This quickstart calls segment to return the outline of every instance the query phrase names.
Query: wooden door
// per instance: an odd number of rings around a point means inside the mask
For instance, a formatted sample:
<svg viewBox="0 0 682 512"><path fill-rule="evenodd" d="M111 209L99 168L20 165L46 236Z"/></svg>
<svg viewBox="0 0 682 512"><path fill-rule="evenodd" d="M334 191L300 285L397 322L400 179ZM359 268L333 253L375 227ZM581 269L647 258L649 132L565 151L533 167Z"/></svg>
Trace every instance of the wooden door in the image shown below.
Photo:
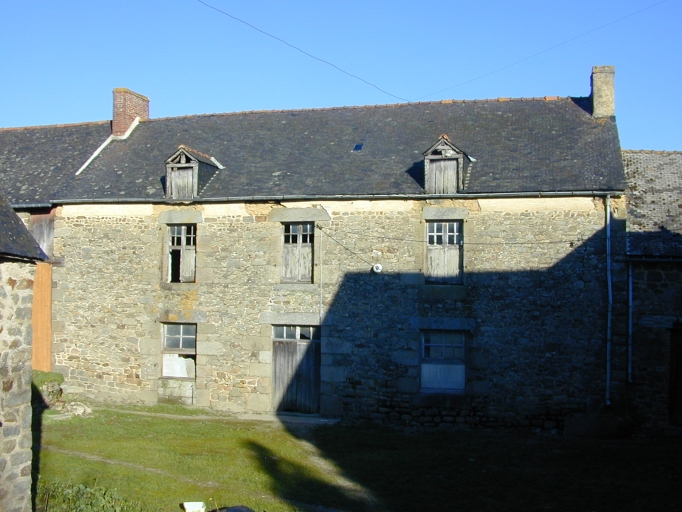
<svg viewBox="0 0 682 512"><path fill-rule="evenodd" d="M669 418L672 425L682 426L682 328L675 328L671 329L670 358L670 384L669 407Z"/></svg>
<svg viewBox="0 0 682 512"><path fill-rule="evenodd" d="M319 412L320 385L320 340L274 340L273 354L274 364L274 407L278 411L298 412L312 414Z"/></svg>

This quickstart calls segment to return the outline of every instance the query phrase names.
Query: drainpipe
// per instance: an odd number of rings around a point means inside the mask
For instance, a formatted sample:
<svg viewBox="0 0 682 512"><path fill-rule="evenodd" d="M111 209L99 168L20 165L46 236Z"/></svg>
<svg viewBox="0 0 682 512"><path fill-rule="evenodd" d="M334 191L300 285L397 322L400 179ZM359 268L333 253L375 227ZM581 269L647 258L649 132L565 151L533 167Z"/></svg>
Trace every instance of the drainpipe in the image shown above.
<svg viewBox="0 0 682 512"><path fill-rule="evenodd" d="M632 264L630 261L628 264L628 382L633 383L632 369L633 363L633 319L634 315L633 294L633 273Z"/></svg>
<svg viewBox="0 0 682 512"><path fill-rule="evenodd" d="M323 238L323 230L319 229L320 234L319 241L319 268L318 272L319 286L319 310L320 332L321 337L321 332L323 317L323 289L322 280L323 258L323 254L324 254L322 242ZM319 228L320 226L316 224L316 228ZM317 232L315 237L317 238Z"/></svg>
<svg viewBox="0 0 682 512"><path fill-rule="evenodd" d="M611 360L612 338L612 323L613 301L612 285L611 264L611 231L610 220L611 216L610 203L610 195L605 195L605 219L606 241L607 288L608 298L607 327L606 360L606 382L605 403L607 406L611 405L610 396L611 398Z"/></svg>

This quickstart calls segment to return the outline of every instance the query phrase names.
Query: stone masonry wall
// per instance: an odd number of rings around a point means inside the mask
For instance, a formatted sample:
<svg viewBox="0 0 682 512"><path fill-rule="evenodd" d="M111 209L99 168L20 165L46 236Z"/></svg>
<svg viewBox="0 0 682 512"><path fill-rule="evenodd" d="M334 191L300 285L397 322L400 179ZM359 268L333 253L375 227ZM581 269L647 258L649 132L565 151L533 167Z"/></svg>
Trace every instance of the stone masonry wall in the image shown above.
<svg viewBox="0 0 682 512"><path fill-rule="evenodd" d="M162 323L167 322L197 323L196 375L192 401L198 405L233 411L265 412L271 410L273 364L272 318L319 318L322 326L321 414L403 424L463 423L473 425L559 428L566 413L597 409L602 401L605 376L606 288L603 202L587 198L563 199L436 201L358 201L286 204L296 208L323 208L332 220L316 222L314 284L281 284L282 224L268 221L268 212L280 205L96 206L65 206L56 213L55 254L63 263L54 269L55 367L66 376L65 390L92 397L155 403L168 387L161 378ZM421 329L445 319L467 326L466 389L465 395L425 395L420 393ZM421 215L424 206L467 209L464 225L464 284L457 286L424 285L425 225ZM197 283L166 283L166 226L158 221L164 211L201 212L202 221L197 225ZM378 262L384 269L379 275L370 270Z"/></svg>
<svg viewBox="0 0 682 512"><path fill-rule="evenodd" d="M655 428L668 426L670 358L670 329L676 321L682 318L682 264L673 262L633 262L633 382L631 386L631 397L637 416L641 418L644 427Z"/></svg>
<svg viewBox="0 0 682 512"><path fill-rule="evenodd" d="M2 448L0 455L0 510L7 512L31 512L31 478L32 444L31 423L32 419L31 398L31 319L32 291L34 267L32 264L11 262L0 260L0 381L2 386L0 392L0 441Z"/></svg>

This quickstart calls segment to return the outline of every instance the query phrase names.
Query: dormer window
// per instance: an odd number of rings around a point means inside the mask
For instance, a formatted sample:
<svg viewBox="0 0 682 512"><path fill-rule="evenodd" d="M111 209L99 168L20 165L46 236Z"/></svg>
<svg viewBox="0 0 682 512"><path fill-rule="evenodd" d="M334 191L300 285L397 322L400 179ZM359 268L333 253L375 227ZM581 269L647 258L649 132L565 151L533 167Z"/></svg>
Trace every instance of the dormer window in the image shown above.
<svg viewBox="0 0 682 512"><path fill-rule="evenodd" d="M424 163L425 169L425 188L427 193L432 194L455 194L463 190L464 158L464 153L452 144L448 136L444 134L440 136L437 143L423 153L425 159Z"/></svg>
<svg viewBox="0 0 682 512"><path fill-rule="evenodd" d="M224 168L216 159L181 145L172 156L166 160L166 197L178 200L191 200L198 196L202 190L218 170Z"/></svg>

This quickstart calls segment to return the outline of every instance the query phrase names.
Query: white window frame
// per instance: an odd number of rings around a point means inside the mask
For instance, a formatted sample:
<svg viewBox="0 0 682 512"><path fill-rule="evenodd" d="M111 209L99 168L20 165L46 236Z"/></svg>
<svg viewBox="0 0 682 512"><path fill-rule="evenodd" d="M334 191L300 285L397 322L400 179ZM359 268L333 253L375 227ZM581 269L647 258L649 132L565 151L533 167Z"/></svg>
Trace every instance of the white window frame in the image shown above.
<svg viewBox="0 0 682 512"><path fill-rule="evenodd" d="M281 278L283 283L313 283L315 222L287 222L282 224L282 269Z"/></svg>
<svg viewBox="0 0 682 512"><path fill-rule="evenodd" d="M426 222L426 252L425 279L427 283L438 284L463 284L463 220L435 220Z"/></svg>
<svg viewBox="0 0 682 512"><path fill-rule="evenodd" d="M466 343L467 335L465 331L451 330L421 330L421 374L420 389L422 393L434 393L461 394L465 392L466 382Z"/></svg>
<svg viewBox="0 0 682 512"><path fill-rule="evenodd" d="M162 377L171 378L185 378L194 379L196 375L196 364L197 324L173 323L163 323L162 328Z"/></svg>
<svg viewBox="0 0 682 512"><path fill-rule="evenodd" d="M191 283L196 282L196 246L197 224L168 224L168 267L167 282L172 283ZM174 257L177 261L174 265Z"/></svg>
<svg viewBox="0 0 682 512"><path fill-rule="evenodd" d="M316 341L320 341L321 331L320 326L283 325L273 325L273 339L285 341L290 340Z"/></svg>

